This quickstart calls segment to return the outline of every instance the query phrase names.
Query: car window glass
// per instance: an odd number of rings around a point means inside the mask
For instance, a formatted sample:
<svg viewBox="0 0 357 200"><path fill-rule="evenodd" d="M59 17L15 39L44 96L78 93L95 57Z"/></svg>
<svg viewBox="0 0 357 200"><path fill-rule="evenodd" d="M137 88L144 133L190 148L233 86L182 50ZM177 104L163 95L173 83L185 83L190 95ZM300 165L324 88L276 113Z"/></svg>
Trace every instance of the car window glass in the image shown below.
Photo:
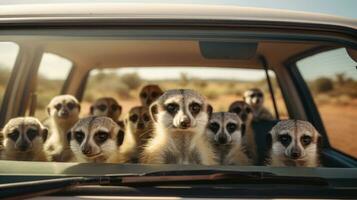
<svg viewBox="0 0 357 200"><path fill-rule="evenodd" d="M296 63L300 72L307 83L325 127L329 138L330 144L335 148L357 158L357 147L354 142L357 138L356 129L357 131L357 125L356 121L357 117L357 71L356 69L357 63L349 57L345 48L341 48L327 51L302 59Z"/></svg>
<svg viewBox="0 0 357 200"><path fill-rule="evenodd" d="M36 92L37 96L37 101L35 115L37 117L40 119L43 119L47 117L46 111L46 107L50 101L54 96L59 95L64 84L65 80L66 80L73 65L71 61L65 58L55 54L51 53L44 53L41 60L38 72L38 79Z"/></svg>
<svg viewBox="0 0 357 200"><path fill-rule="evenodd" d="M0 107L2 102L8 82L10 78L11 73L15 64L16 59L19 52L19 47L16 43L10 42L0 42L0 52L1 50L0 59Z"/></svg>

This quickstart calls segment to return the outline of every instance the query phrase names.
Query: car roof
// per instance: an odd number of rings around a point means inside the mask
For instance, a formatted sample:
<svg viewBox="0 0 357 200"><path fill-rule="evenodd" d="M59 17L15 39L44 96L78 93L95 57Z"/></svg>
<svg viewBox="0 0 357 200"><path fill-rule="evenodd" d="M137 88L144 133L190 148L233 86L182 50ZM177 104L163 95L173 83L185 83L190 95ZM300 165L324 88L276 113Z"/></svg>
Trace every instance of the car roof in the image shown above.
<svg viewBox="0 0 357 200"><path fill-rule="evenodd" d="M96 2L80 1L77 0L72 2L67 1L63 2L28 1L21 3L9 1L2 2L0 6L0 21L11 19L21 19L28 20L29 18L34 19L48 20L55 19L64 19L68 20L81 18L82 19L116 18L123 19L175 19L208 20L230 20L253 21L286 22L304 23L342 26L357 29L357 20L355 19L324 14L311 13L305 12L263 8L257 8L222 5L209 5L187 4L167 4L145 3L135 3L103 2L94 1Z"/></svg>

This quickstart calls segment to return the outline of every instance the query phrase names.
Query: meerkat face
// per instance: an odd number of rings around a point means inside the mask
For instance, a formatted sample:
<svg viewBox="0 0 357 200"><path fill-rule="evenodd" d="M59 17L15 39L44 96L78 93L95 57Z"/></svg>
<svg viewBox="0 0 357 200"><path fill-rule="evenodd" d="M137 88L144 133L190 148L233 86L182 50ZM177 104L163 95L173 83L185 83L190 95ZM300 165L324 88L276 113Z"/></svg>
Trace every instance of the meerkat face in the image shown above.
<svg viewBox="0 0 357 200"><path fill-rule="evenodd" d="M192 90L184 89L178 90L170 90L166 92L155 102L150 106L150 113L154 121L167 129L171 129L174 131L191 131L195 132L199 130L200 131L205 129L207 125L209 117L212 111L212 107L208 104L205 98L198 93Z"/></svg>
<svg viewBox="0 0 357 200"><path fill-rule="evenodd" d="M149 107L151 104L153 102L163 94L163 92L159 86L157 85L146 85L146 86L142 88L139 95L140 97L141 104L146 107Z"/></svg>
<svg viewBox="0 0 357 200"><path fill-rule="evenodd" d="M240 143L242 135L241 130L241 125L242 123L239 117L239 116L234 113L224 112L216 112L218 113L213 113L210 119L209 124L207 130L208 137L212 139L217 144L222 145L226 145L234 143Z"/></svg>
<svg viewBox="0 0 357 200"><path fill-rule="evenodd" d="M229 107L229 112L230 112L234 113L238 115L244 124L245 123L251 121L253 118L253 111L251 107L246 103L243 101L234 101Z"/></svg>
<svg viewBox="0 0 357 200"><path fill-rule="evenodd" d="M96 116L106 116L112 118L115 122L120 117L122 110L122 108L117 102L114 98L108 97L103 97L105 98L100 98L98 99L91 105L90 110L90 114Z"/></svg>
<svg viewBox="0 0 357 200"><path fill-rule="evenodd" d="M74 96L70 95L60 95L58 96L57 96L52 99L47 107L47 109L49 116L54 117L56 120L63 121L74 119L78 119L79 114L80 110L80 106L78 101Z"/></svg>
<svg viewBox="0 0 357 200"><path fill-rule="evenodd" d="M19 118L14 118L9 121L5 126L2 132L4 138L3 143L5 150L10 151L22 153L28 152L40 149L42 149L44 141L46 140L48 131L41 123L38 119L31 117L17 117Z"/></svg>
<svg viewBox="0 0 357 200"><path fill-rule="evenodd" d="M136 106L138 107L134 107L129 111L128 116L125 120L126 124L133 130L143 130L149 127L151 122L151 120L149 112L147 108L143 106Z"/></svg>
<svg viewBox="0 0 357 200"><path fill-rule="evenodd" d="M318 139L320 135L317 131L309 122L300 120L285 120L278 123L274 126L270 132L272 141L272 154L277 156L281 156L293 160L302 160L307 157L312 155L316 155L317 151L317 147Z"/></svg>
<svg viewBox="0 0 357 200"><path fill-rule="evenodd" d="M246 90L248 91L244 92L243 97L244 101L248 104L254 108L261 107L263 105L264 101L264 97L263 93L260 89L254 88L255 89Z"/></svg>
<svg viewBox="0 0 357 200"><path fill-rule="evenodd" d="M72 150L76 157L78 157L89 162L103 162L108 159L111 155L115 154L119 147L122 143L124 138L125 133L123 128L118 125L110 118L102 116L91 116L86 118L80 119L72 128L68 134L68 139Z"/></svg>

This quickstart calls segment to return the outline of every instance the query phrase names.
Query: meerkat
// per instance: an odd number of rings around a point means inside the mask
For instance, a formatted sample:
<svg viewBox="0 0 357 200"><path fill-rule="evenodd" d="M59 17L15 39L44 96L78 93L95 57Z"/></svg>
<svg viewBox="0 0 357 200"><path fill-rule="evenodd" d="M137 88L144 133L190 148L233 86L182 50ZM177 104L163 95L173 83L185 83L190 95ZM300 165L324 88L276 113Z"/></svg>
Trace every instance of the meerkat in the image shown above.
<svg viewBox="0 0 357 200"><path fill-rule="evenodd" d="M253 127L253 118L254 118L252 109L248 104L243 101L235 101L230 105L228 111L236 114L241 117L242 123L242 133L243 137L242 139L242 143L246 148L247 153L250 158L256 163L258 160L258 156L256 144L255 139L255 133Z"/></svg>
<svg viewBox="0 0 357 200"><path fill-rule="evenodd" d="M320 165L319 158L318 147L318 143L320 135L313 125L306 121L298 120L285 120L279 122L274 126L270 132L270 138L271 148L269 154L270 159L267 162L268 165L275 166L286 166L309 167L317 167Z"/></svg>
<svg viewBox="0 0 357 200"><path fill-rule="evenodd" d="M124 120L125 125L126 129L126 135L124 143L122 149L122 154L129 158L133 162L137 162L138 158L142 151L144 146L152 136L153 128L152 122L148 108L143 106L138 106L131 108Z"/></svg>
<svg viewBox="0 0 357 200"><path fill-rule="evenodd" d="M96 116L105 116L109 117L117 123L122 112L122 106L118 104L118 103L114 98L108 97L104 97L96 100L90 107L90 114Z"/></svg>
<svg viewBox="0 0 357 200"><path fill-rule="evenodd" d="M80 106L79 102L74 96L70 95L59 95L52 99L47 107L47 110L49 117L46 124L49 128L50 133L44 147L49 160L52 161L66 161L72 158L71 152L69 148L69 145L66 139L66 135L69 129L79 120Z"/></svg>
<svg viewBox="0 0 357 200"><path fill-rule="evenodd" d="M242 133L241 128L242 122L240 118L237 114L228 112L218 112L212 114L209 123L206 133L212 144L218 156L219 162L222 165L250 165L251 161L245 153L244 147L242 143Z"/></svg>
<svg viewBox="0 0 357 200"><path fill-rule="evenodd" d="M124 131L123 127L121 127L115 122L111 118L103 116L90 116L79 120L71 129L68 136L69 143L75 159L71 161L75 161L85 163L118 163L122 161L119 154L119 149L123 142L125 132Z"/></svg>
<svg viewBox="0 0 357 200"><path fill-rule="evenodd" d="M4 127L1 133L3 136L3 146L4 148L2 152L1 158L5 160L31 161L47 161L47 158L43 149L43 144L47 137L48 131L41 122L37 119L33 117L18 117L10 120Z"/></svg>
<svg viewBox="0 0 357 200"><path fill-rule="evenodd" d="M266 107L264 107L264 96L263 92L259 89L258 88L254 88L244 92L243 97L244 101L253 108L254 121L267 120L274 120L274 117Z"/></svg>
<svg viewBox="0 0 357 200"><path fill-rule="evenodd" d="M140 99L142 106L149 107L151 104L153 102L163 94L163 92L161 88L157 85L151 84L144 86L141 90L139 94Z"/></svg>
<svg viewBox="0 0 357 200"><path fill-rule="evenodd" d="M212 108L204 97L195 91L187 89L168 90L154 102L150 106L149 111L154 124L154 133L152 137L144 148L142 156L140 161L144 163L163 164L194 164L213 165L217 164L216 157L212 147L208 139L205 134L209 119L212 112Z"/></svg>

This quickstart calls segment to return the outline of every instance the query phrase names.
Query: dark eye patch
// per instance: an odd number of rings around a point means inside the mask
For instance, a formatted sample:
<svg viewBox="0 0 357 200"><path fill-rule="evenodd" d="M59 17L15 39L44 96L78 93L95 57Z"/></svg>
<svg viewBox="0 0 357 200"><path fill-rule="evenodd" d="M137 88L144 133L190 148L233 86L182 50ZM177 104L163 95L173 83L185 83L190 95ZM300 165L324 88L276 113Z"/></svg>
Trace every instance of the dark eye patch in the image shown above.
<svg viewBox="0 0 357 200"><path fill-rule="evenodd" d="M30 139L28 140L32 140L39 135L38 130L34 129L28 129L27 132L27 137Z"/></svg>
<svg viewBox="0 0 357 200"><path fill-rule="evenodd" d="M152 92L151 97L154 98L158 97L160 95L156 92Z"/></svg>
<svg viewBox="0 0 357 200"><path fill-rule="evenodd" d="M119 106L117 105L111 105L111 110L115 112L118 110L119 110Z"/></svg>
<svg viewBox="0 0 357 200"><path fill-rule="evenodd" d="M199 103L194 102L190 104L189 107L190 111L194 116L198 114L201 110L201 106L202 107Z"/></svg>
<svg viewBox="0 0 357 200"><path fill-rule="evenodd" d="M53 107L57 110L60 110L62 108L62 104L57 104Z"/></svg>
<svg viewBox="0 0 357 200"><path fill-rule="evenodd" d="M150 120L150 117L146 114L143 115L143 120L146 122Z"/></svg>
<svg viewBox="0 0 357 200"><path fill-rule="evenodd" d="M301 138L301 143L305 146L309 145L310 143L311 145L312 140L311 136L305 135L304 134Z"/></svg>
<svg viewBox="0 0 357 200"><path fill-rule="evenodd" d="M220 127L220 126L217 122L213 122L209 124L209 128L213 133L217 133Z"/></svg>
<svg viewBox="0 0 357 200"><path fill-rule="evenodd" d="M239 113L243 110L239 107L237 107L233 109L233 112L237 114L241 114Z"/></svg>
<svg viewBox="0 0 357 200"><path fill-rule="evenodd" d="M98 109L103 112L104 111L107 109L107 105L103 104L101 104L97 106Z"/></svg>
<svg viewBox="0 0 357 200"><path fill-rule="evenodd" d="M226 128L229 133L234 133L232 132L236 131L237 127L237 124L233 123L228 123L226 126Z"/></svg>
<svg viewBox="0 0 357 200"><path fill-rule="evenodd" d="M109 137L109 133L104 131L99 131L94 135L94 139L97 144L101 144L105 142Z"/></svg>
<svg viewBox="0 0 357 200"><path fill-rule="evenodd" d="M75 103L71 102L70 101L67 105L68 109L71 110L75 108L76 107Z"/></svg>
<svg viewBox="0 0 357 200"><path fill-rule="evenodd" d="M16 141L18 139L19 135L19 131L18 130L14 130L14 131L8 134L7 137L14 141Z"/></svg>
<svg viewBox="0 0 357 200"><path fill-rule="evenodd" d="M283 134L278 136L278 140L280 141L282 145L287 146L290 144L292 139L290 135L286 134Z"/></svg>
<svg viewBox="0 0 357 200"><path fill-rule="evenodd" d="M147 98L147 94L144 92L140 94L140 97L143 98Z"/></svg>
<svg viewBox="0 0 357 200"><path fill-rule="evenodd" d="M252 111L252 109L248 107L245 109L246 113L251 113Z"/></svg>
<svg viewBox="0 0 357 200"><path fill-rule="evenodd" d="M129 119L131 121L134 123L138 120L138 115L136 114L134 114L130 116Z"/></svg>
<svg viewBox="0 0 357 200"><path fill-rule="evenodd" d="M74 137L76 141L80 144L81 144L85 137L85 134L81 131L77 131L75 132L74 133Z"/></svg>
<svg viewBox="0 0 357 200"><path fill-rule="evenodd" d="M168 113L169 112L172 116L173 115L177 113L179 109L179 105L175 103L170 103L166 105L166 109Z"/></svg>

